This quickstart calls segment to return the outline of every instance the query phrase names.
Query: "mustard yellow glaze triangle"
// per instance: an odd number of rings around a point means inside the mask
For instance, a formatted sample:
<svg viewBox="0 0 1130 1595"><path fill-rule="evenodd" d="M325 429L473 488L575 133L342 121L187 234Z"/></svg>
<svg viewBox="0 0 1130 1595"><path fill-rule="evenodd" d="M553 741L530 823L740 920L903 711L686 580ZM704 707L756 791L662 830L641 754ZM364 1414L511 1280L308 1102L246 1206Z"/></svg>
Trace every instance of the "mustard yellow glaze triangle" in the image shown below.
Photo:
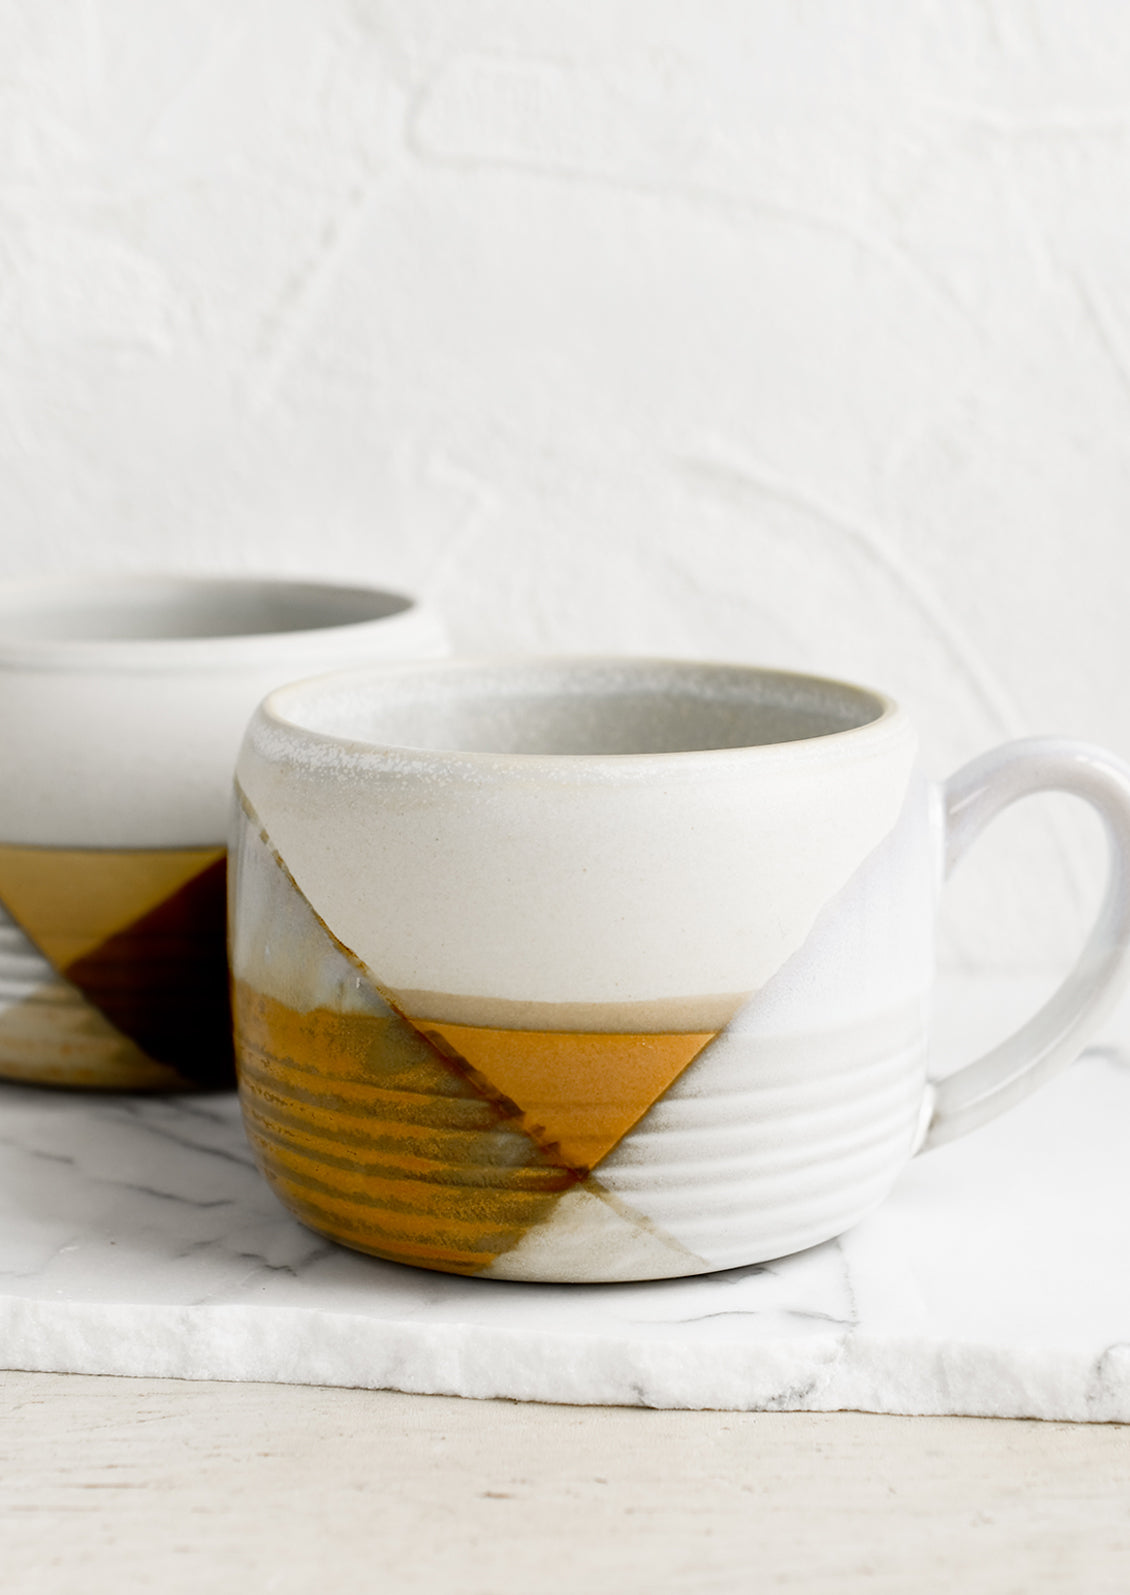
<svg viewBox="0 0 1130 1595"><path fill-rule="evenodd" d="M455 1060L465 1063L484 1084L519 1108L524 1126L543 1146L555 1146L565 1162L577 1170L591 1170L608 1154L718 1033L608 1033L495 1029L435 1022L406 1016L423 1035Z"/></svg>
<svg viewBox="0 0 1130 1595"><path fill-rule="evenodd" d="M183 849L86 850L0 845L0 903L56 968L62 970L157 907L225 854L222 847Z"/></svg>

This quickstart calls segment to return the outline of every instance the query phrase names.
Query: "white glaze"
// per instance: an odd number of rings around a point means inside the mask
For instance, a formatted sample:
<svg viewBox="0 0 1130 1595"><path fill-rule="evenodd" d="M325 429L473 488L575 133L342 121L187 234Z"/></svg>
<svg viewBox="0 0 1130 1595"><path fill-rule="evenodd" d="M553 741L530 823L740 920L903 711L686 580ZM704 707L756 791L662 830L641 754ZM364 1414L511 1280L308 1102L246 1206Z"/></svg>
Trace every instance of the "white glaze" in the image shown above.
<svg viewBox="0 0 1130 1595"><path fill-rule="evenodd" d="M433 615L403 597L374 590L291 580L155 576L54 578L0 589L0 846L34 851L7 860L0 906L0 1074L23 1080L115 1089L181 1088L195 1068L217 1083L230 1050L223 948L223 878L201 874L222 859L235 757L246 720L263 692L289 677L332 663L441 651L443 635ZM205 878L213 884L173 931L146 919L183 888L198 892ZM75 960L100 948L115 972L91 978ZM102 883L80 890L73 873L93 863ZM177 850L212 850L182 869ZM190 1014L211 1016L205 1030L193 1029ZM137 874L141 850L157 851L150 862ZM52 849L74 850L83 857L61 859ZM68 924L80 939L58 940ZM122 898L122 880L135 882Z"/></svg>
<svg viewBox="0 0 1130 1595"><path fill-rule="evenodd" d="M373 590L270 579L116 576L48 579L0 588L0 841L28 845L91 847L199 846L222 841L226 831L231 775L244 725L262 695L285 680L340 664L443 653L442 629L431 611L396 595Z"/></svg>
<svg viewBox="0 0 1130 1595"><path fill-rule="evenodd" d="M375 1014L385 993L425 1037L430 1023L556 1031L719 1031L595 1160L573 1152L547 1096L523 1099L523 1072L492 1079L490 1062L465 1056L521 1115L511 1125L581 1170L581 1191L489 1249L492 1278L592 1281L728 1268L781 1256L839 1235L880 1203L925 1136L944 1139L950 1106L972 1087L978 1114L955 1120L955 1133L992 1115L1074 1056L1126 979L1130 915L1123 877L1130 846L1130 776L1113 758L1079 744L1015 744L956 777L950 788L951 855L1005 802L1056 785L1092 800L1109 823L1116 867L1108 903L1087 955L1039 1022L1006 1046L1006 1085L986 1107L977 1083L1004 1068L990 1056L932 1092L926 1078L933 917L947 839L938 796L914 770L914 732L896 706L846 686L740 668L625 660L539 661L412 666L328 677L275 692L254 716L241 753L233 970L248 992L248 1124L265 1171L295 1209L350 1243L415 1262L440 1253L465 1263L474 1247L434 1217L454 1181L494 1187L485 1143L426 1143L418 1110L367 1136L354 1098L340 1098L341 1134L369 1147L344 1185L330 1121L296 1138L285 1112L288 1083L335 1066L324 1041L278 1041L255 1005L258 991L294 1014L357 1012L347 981L356 979ZM405 1252L398 1213L410 1213L425 1250ZM383 1092L381 1041L373 1040L370 1087ZM388 1137L401 1138L418 1171L407 1178ZM315 1035L286 1018L278 1037Z"/></svg>
<svg viewBox="0 0 1130 1595"><path fill-rule="evenodd" d="M1081 798L1092 807L1104 825L1109 855L1107 887L1097 920L1078 961L1055 992L1027 1023L984 1056L938 1087L924 1145L935 1146L973 1130L1018 1102L1072 1060L1118 1000L1130 974L1130 768L1101 748L1060 738L1034 738L991 751L956 773L946 787L947 868L953 869L986 824L1011 803L1039 791L1061 791Z"/></svg>
<svg viewBox="0 0 1130 1595"><path fill-rule="evenodd" d="M485 701L476 732L505 746L511 727L508 692L594 698L637 681L647 691L709 694L688 667L635 661L531 662L522 669L456 663L298 685L272 696L254 718L239 758L239 780L289 869L317 913L375 974L383 989L528 1002L613 1004L740 995L762 987L803 942L818 915L898 821L912 767L916 740L904 715L875 699L874 723L857 732L798 742L677 754L585 755L456 753L362 741L368 721L410 736L414 719L397 701L401 693L413 708L419 740L446 731L454 697L481 692ZM736 670L748 693L760 678L753 670ZM310 732L310 724L340 727L340 738Z"/></svg>

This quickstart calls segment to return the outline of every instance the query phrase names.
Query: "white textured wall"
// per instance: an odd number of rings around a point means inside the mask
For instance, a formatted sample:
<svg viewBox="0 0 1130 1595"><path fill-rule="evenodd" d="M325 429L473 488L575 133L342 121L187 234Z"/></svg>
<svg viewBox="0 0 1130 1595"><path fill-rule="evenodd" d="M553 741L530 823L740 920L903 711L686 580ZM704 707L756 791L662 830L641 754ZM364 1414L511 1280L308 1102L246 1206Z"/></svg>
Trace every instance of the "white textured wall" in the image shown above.
<svg viewBox="0 0 1130 1595"><path fill-rule="evenodd" d="M133 0L0 0L0 529L11 572L69 565L276 568L381 578L429 594L464 648L621 648L761 660L847 674L888 687L917 710L935 770L1015 732L1070 729L1130 750L1130 6L1119 0ZM953 911L953 947L964 959L1038 962L1059 957L1082 923L1071 858L1086 860L1088 835L1052 808L970 862Z"/></svg>

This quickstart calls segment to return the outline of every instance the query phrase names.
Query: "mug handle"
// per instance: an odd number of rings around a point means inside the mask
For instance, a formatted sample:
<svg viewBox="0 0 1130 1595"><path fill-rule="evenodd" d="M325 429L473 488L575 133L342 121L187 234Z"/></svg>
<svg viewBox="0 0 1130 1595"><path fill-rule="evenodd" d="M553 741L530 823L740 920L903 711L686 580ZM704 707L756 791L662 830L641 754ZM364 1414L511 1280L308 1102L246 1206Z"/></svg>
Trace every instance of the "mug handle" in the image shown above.
<svg viewBox="0 0 1130 1595"><path fill-rule="evenodd" d="M1095 809L1104 823L1110 854L1108 885L1099 915L1080 958L1052 997L1024 1026L979 1059L929 1087L929 1117L919 1150L928 1150L975 1129L1017 1103L1077 1057L1116 1002L1130 975L1130 767L1106 750L1083 742L1056 738L1033 738L1009 743L980 756L959 770L943 787L946 833L945 872L947 876L988 822L1019 798L1043 791L1061 791L1081 797Z"/></svg>

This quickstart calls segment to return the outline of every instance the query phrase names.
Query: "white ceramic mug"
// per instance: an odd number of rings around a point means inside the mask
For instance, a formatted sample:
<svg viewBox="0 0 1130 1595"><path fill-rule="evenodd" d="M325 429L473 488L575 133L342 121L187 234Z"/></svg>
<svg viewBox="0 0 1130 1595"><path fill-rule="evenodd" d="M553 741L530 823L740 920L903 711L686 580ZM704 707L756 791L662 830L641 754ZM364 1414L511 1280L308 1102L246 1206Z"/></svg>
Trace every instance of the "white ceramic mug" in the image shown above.
<svg viewBox="0 0 1130 1595"><path fill-rule="evenodd" d="M445 652L440 624L424 607L396 593L294 580L160 576L52 577L0 589L0 1076L33 1083L106 1088L163 1089L234 1083L224 941L225 845L232 770L246 720L266 690L301 673L381 659Z"/></svg>
<svg viewBox="0 0 1130 1595"><path fill-rule="evenodd" d="M767 1260L836 1236L877 1206L914 1153L985 1122L1075 1056L1128 976L1130 771L1106 752L1060 739L1014 743L973 762L940 789L921 775L908 716L884 696L847 684L737 666L617 659L449 663L340 674L276 690L255 713L239 758L232 943L237 1053L245 1121L259 1165L285 1204L315 1230L380 1257L461 1273L549 1281L631 1280L692 1274ZM1022 795L1050 788L1083 796L1107 822L1112 884L1090 945L1057 995L1015 1037L934 1088L925 1077L935 906L943 874L992 815Z"/></svg>

